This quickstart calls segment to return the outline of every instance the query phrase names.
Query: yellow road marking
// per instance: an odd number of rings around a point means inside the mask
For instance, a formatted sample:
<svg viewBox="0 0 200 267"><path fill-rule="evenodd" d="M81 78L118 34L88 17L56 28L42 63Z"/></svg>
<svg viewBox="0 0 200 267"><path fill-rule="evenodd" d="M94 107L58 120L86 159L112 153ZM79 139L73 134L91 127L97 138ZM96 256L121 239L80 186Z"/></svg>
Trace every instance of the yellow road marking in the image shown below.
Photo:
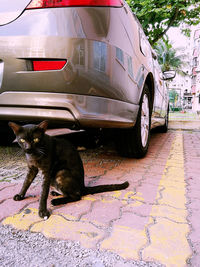
<svg viewBox="0 0 200 267"><path fill-rule="evenodd" d="M20 213L10 217L6 218L2 223L5 225L11 225L16 228L22 230L28 230L28 229L32 232L39 232L44 234L48 238L55 238L68 240L80 241L83 246L89 248L94 247L99 239L103 239L104 231L99 229L86 220L78 221L76 217L70 215L62 214L52 214L49 219L45 221L38 217L38 210L34 208L28 208ZM104 226L102 223L100 226Z"/></svg>
<svg viewBox="0 0 200 267"><path fill-rule="evenodd" d="M157 260L167 266L175 266L179 267L186 266L186 261L192 252L187 240L187 235L189 232L189 227L186 220L187 216L186 203L186 184L184 180L184 168L183 145L183 137L182 133L178 133L175 137L168 158L165 169L160 182L164 189L161 193L162 197L158 202L159 205L153 206L151 216L156 217L156 223L149 228L149 231L151 243L143 252L143 260Z"/></svg>
<svg viewBox="0 0 200 267"><path fill-rule="evenodd" d="M11 225L16 228L22 230L28 230L31 225L39 221L38 214L38 210L36 209L30 208L32 209L27 209L22 211L21 213L17 214L14 215L6 218L2 223L5 225Z"/></svg>
<svg viewBox="0 0 200 267"><path fill-rule="evenodd" d="M101 249L104 250L106 249L116 253L125 258L134 259L134 260L139 259L139 251L147 242L147 238L145 229L149 222L145 225L144 225L143 229L139 229L136 227L131 227L114 224L111 236L107 239L104 240L101 245ZM150 219L152 224L153 223L153 219Z"/></svg>

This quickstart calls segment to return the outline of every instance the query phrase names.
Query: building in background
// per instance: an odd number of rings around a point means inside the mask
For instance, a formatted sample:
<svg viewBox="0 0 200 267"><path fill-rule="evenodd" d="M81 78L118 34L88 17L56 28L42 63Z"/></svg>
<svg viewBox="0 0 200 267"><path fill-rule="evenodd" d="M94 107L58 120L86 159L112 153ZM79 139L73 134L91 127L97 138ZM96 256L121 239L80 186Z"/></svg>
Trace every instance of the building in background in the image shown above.
<svg viewBox="0 0 200 267"><path fill-rule="evenodd" d="M177 70L176 76L172 81L168 83L169 93L170 102L170 106L171 110L191 110L192 108L192 100L193 96L191 92L191 42L190 38L185 37L181 32L182 31L178 28L172 28L168 35L169 39L173 46L173 48L177 49L177 55L181 55L182 56L185 63L181 70L179 70L183 72L182 74L178 71ZM184 26L187 27L189 26Z"/></svg>
<svg viewBox="0 0 200 267"><path fill-rule="evenodd" d="M191 37L192 41L192 46L193 44L192 51L192 64L191 83L191 92L193 97L192 104L192 110L197 112L200 113L200 25L197 26L193 28Z"/></svg>

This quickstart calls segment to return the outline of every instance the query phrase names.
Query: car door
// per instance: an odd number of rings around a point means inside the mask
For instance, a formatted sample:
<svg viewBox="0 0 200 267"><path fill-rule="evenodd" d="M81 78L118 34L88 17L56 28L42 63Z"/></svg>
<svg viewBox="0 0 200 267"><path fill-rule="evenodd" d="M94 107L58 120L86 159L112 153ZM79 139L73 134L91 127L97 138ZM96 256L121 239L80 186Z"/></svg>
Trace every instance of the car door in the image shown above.
<svg viewBox="0 0 200 267"><path fill-rule="evenodd" d="M153 59L154 71L155 91L154 105L153 112L153 117L155 118L159 118L163 116L163 111L165 107L165 86L164 82L161 78L162 76L162 72L160 67L156 58L156 56L155 55ZM152 53L154 53L153 51Z"/></svg>

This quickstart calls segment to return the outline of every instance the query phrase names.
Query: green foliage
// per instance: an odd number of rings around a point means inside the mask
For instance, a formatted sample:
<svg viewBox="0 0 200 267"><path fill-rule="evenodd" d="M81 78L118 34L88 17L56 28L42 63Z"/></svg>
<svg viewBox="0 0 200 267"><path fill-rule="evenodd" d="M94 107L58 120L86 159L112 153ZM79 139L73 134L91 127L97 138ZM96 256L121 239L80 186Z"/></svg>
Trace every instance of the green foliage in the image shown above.
<svg viewBox="0 0 200 267"><path fill-rule="evenodd" d="M183 22L189 25L197 25L200 21L200 0L127 0L127 2L131 8L138 18L142 25L146 35L147 35L151 44L153 44L159 40L167 31L171 27L178 27ZM188 30L186 32L188 35Z"/></svg>
<svg viewBox="0 0 200 267"><path fill-rule="evenodd" d="M158 57L158 61L162 69L162 71L176 70L179 74L185 75L186 74L182 71L182 67L185 65L184 58L186 56L182 55L177 55L177 49L174 49L168 38L164 39L163 37L162 39L160 39L154 47Z"/></svg>
<svg viewBox="0 0 200 267"><path fill-rule="evenodd" d="M173 111L175 111L177 107L176 107L178 99L179 99L179 95L178 92L173 89L171 90L169 90L169 102L172 104L170 105Z"/></svg>
<svg viewBox="0 0 200 267"><path fill-rule="evenodd" d="M176 100L177 102L178 97L178 93L173 89L169 91L169 98L170 102L175 103Z"/></svg>

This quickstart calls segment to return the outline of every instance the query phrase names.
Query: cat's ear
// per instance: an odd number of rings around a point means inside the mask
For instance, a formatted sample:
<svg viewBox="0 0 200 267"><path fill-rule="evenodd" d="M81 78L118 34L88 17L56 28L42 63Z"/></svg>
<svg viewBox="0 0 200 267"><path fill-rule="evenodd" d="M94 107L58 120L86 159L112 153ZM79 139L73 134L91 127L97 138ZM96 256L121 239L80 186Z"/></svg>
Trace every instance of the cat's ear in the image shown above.
<svg viewBox="0 0 200 267"><path fill-rule="evenodd" d="M44 133L47 129L48 125L48 121L46 120L44 121L42 121L38 126L38 128L43 129Z"/></svg>
<svg viewBox="0 0 200 267"><path fill-rule="evenodd" d="M17 135L20 131L21 130L23 129L21 126L13 122L9 122L8 124L11 129L12 127L13 132Z"/></svg>

